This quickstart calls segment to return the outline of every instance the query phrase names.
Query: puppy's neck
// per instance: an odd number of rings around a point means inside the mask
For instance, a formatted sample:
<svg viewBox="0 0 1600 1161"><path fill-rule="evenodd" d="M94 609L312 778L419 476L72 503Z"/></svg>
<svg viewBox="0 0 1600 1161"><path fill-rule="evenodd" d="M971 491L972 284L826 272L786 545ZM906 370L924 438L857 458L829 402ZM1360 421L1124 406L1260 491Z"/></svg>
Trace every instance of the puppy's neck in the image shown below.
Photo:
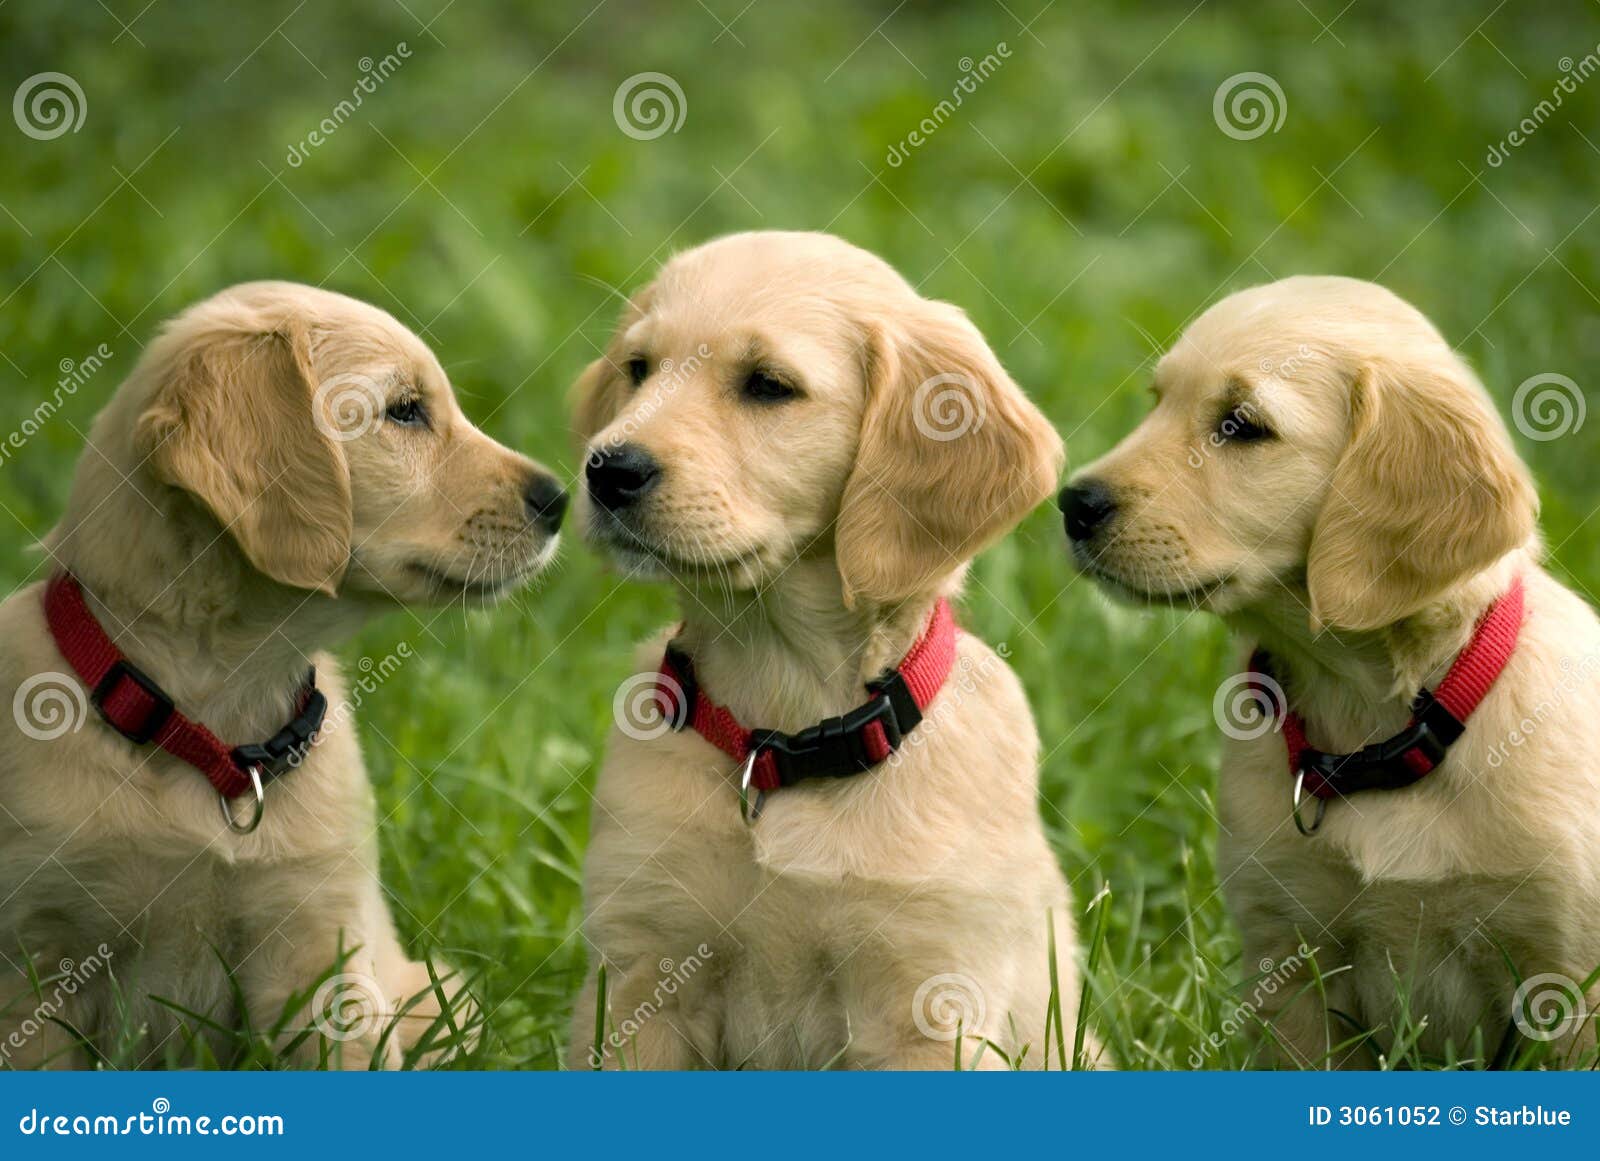
<svg viewBox="0 0 1600 1161"><path fill-rule="evenodd" d="M173 490L145 486L104 506L117 511L69 515L47 541L54 567L70 570L80 581L91 612L122 653L163 688L187 717L202 722L226 740L247 741L276 732L302 685L314 654L358 629L362 615L358 605L284 587L254 571L229 537Z"/></svg>
<svg viewBox="0 0 1600 1161"><path fill-rule="evenodd" d="M940 594L937 590L895 605L845 608L842 583L833 560L802 560L790 566L779 580L760 592L730 593L697 588L683 590L684 626L678 641L693 660L704 695L728 707L745 726L795 731L853 708L866 700L865 682L902 661L920 635Z"/></svg>
<svg viewBox="0 0 1600 1161"><path fill-rule="evenodd" d="M1468 643L1482 615L1507 589L1517 572L1532 566L1527 556L1519 551L1480 574L1445 591L1425 607L1399 621L1375 630L1354 632L1325 628L1315 632L1310 625L1310 598L1303 586L1282 590L1271 599L1224 618L1251 646L1264 649L1273 659L1274 676L1286 687L1292 706L1314 726L1320 723L1337 732L1370 733L1405 717L1418 690L1435 686Z"/></svg>

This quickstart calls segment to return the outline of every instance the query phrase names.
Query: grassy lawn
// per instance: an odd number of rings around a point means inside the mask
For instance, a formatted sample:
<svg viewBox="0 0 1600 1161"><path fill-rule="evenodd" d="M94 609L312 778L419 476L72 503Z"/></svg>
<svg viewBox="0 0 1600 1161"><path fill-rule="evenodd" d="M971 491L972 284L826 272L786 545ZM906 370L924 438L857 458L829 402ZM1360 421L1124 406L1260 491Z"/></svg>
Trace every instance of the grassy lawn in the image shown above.
<svg viewBox="0 0 1600 1161"><path fill-rule="evenodd" d="M675 250L734 229L826 228L883 254L928 294L961 303L1063 434L1075 465L1103 452L1142 416L1151 361L1198 310L1230 290L1296 272L1376 278L1417 303L1474 362L1506 411L1519 382L1552 371L1590 388L1600 359L1600 78L1580 84L1496 165L1487 156L1600 41L1595 4L1258 4L983 3L706 0L700 4L360 0L336 5L12 1L0 10L1 96L43 70L69 74L83 90L79 130L37 141L6 121L0 183L0 432L20 431L41 401L60 394L60 409L0 462L0 575L9 589L42 574L30 545L59 515L88 424L164 317L236 280L279 276L323 285L382 304L431 341L473 417L498 439L573 474L563 395L608 334L619 299ZM363 736L380 806L386 884L405 940L467 968L490 1016L476 1066L554 1068L586 956L576 932L592 779L633 643L674 616L664 588L622 581L572 537L546 580L497 611L400 613L372 626L345 657L353 672L405 647L413 655L363 706ZM1257 965L1242 965L1214 874L1214 691L1234 660L1221 626L1208 618L1114 608L1068 568L1058 515L1042 509L977 565L960 613L968 629L1010 647L1044 739L1042 812L1082 907L1109 888L1093 1019L1123 1067L1236 1067L1249 1061L1247 1038L1228 1029ZM1599 416L1558 440L1517 439L1539 480L1555 572L1584 592L1600 593ZM651 140L623 133L612 111L619 84L642 71L666 73L683 91L681 126ZM1268 74L1282 91L1275 131L1224 133L1213 111L1219 85L1244 71Z"/></svg>

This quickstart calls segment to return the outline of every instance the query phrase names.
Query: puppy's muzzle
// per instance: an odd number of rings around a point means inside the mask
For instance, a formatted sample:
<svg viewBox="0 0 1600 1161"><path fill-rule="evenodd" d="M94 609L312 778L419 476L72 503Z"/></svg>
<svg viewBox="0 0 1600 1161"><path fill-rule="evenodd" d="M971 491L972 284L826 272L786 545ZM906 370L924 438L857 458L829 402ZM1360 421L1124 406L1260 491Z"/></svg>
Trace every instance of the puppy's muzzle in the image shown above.
<svg viewBox="0 0 1600 1161"><path fill-rule="evenodd" d="M1063 514L1066 532L1075 545L1089 543L1110 524L1117 511L1117 504L1109 487L1099 480L1085 479L1070 485L1061 492L1058 503Z"/></svg>
<svg viewBox="0 0 1600 1161"><path fill-rule="evenodd" d="M524 489L524 502L526 515L530 523L540 528L553 537L558 532L568 505L568 495L554 476L543 472L535 472Z"/></svg>
<svg viewBox="0 0 1600 1161"><path fill-rule="evenodd" d="M616 513L634 506L654 489L661 475L660 464L646 451L634 444L623 444L616 447L600 449L592 453L586 462L586 482L590 496L596 505L610 512Z"/></svg>

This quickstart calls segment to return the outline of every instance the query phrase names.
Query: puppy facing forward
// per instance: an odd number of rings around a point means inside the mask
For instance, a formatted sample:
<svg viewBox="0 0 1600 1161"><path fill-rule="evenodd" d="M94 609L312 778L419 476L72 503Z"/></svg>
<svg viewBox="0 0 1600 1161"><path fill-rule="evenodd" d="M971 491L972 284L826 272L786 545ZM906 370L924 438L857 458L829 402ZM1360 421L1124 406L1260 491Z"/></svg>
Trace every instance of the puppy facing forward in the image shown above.
<svg viewBox="0 0 1600 1161"><path fill-rule="evenodd" d="M882 260L826 234L767 232L729 236L674 258L628 306L607 350L578 383L576 423L587 445L586 486L579 502L586 534L630 570L671 581L682 595L683 625L641 651L599 779L587 865L585 934L594 954L570 1046L573 1067L946 1068L1044 1063L1051 986L1048 936L1053 922L1063 1019L1072 1028L1076 998L1069 896L1036 815L1037 734L1016 677L986 644L956 631L947 605L970 560L1048 495L1062 459L1059 441L959 309L921 298ZM596 1028L597 972L604 966L604 1027Z"/></svg>
<svg viewBox="0 0 1600 1161"><path fill-rule="evenodd" d="M1155 410L1123 443L1079 473L1061 498L1078 565L1119 596L1217 613L1243 637L1249 659L1215 697L1225 737L1220 777L1220 871L1244 944L1244 961L1296 965L1298 980L1277 990L1264 1017L1285 1064L1370 1067L1412 1035L1425 1055L1486 1064L1549 1041L1553 1060L1574 1062L1594 1046L1581 985L1600 963L1600 818L1583 805L1600 799L1600 777L1589 745L1600 713L1600 629L1590 609L1540 567L1534 488L1480 382L1422 314L1381 287L1340 277L1297 277L1238 293L1202 314L1155 368Z"/></svg>
<svg viewBox="0 0 1600 1161"><path fill-rule="evenodd" d="M394 1065L427 1057L430 1027L459 983L439 985L401 950L379 882L373 802L338 666L322 649L396 603L490 599L519 585L552 556L564 495L552 475L477 431L460 412L440 363L419 339L379 309L332 293L284 282L239 285L192 308L165 327L93 425L64 518L46 540L53 579L26 587L0 605L0 693L16 712L0 721L0 1050L9 1067L86 1064L115 1037L143 1033L134 1054L151 1063L165 1060L182 1028L239 1025L282 1030L279 1048L296 1061ZM454 1019L471 1016L463 995Z"/></svg>

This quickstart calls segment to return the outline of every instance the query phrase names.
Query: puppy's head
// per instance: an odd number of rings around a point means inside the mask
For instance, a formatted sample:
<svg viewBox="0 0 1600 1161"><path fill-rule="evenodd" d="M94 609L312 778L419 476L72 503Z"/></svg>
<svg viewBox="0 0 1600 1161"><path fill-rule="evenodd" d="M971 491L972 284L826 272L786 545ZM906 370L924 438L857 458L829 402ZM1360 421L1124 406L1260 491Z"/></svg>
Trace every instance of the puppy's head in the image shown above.
<svg viewBox="0 0 1600 1161"><path fill-rule="evenodd" d="M590 537L632 567L694 585L703 582L741 589L765 588L800 557L833 555L849 602L891 603L931 590L1048 495L1060 465L1060 439L1007 375L972 324L953 306L923 299L883 261L832 236L766 231L727 237L678 256L630 303L605 354L587 368L576 387L575 425L585 445L584 525Z"/></svg>
<svg viewBox="0 0 1600 1161"><path fill-rule="evenodd" d="M412 601L498 595L529 576L552 556L565 496L551 473L488 438L466 420L432 351L386 312L337 294L291 283L265 282L236 286L188 310L170 323L149 349L96 430L96 442L127 446L136 469L185 494L233 541L253 569L285 585L335 595L354 591Z"/></svg>
<svg viewBox="0 0 1600 1161"><path fill-rule="evenodd" d="M1345 278L1296 277L1235 294L1203 313L1155 368L1155 410L1120 446L1079 472L1061 500L1077 564L1116 593L1151 602L1193 604L1222 614L1242 610L1282 590L1307 593L1311 626L1361 630L1393 623L1528 541L1535 533L1536 499L1527 473L1479 381L1422 314L1380 286Z"/></svg>

